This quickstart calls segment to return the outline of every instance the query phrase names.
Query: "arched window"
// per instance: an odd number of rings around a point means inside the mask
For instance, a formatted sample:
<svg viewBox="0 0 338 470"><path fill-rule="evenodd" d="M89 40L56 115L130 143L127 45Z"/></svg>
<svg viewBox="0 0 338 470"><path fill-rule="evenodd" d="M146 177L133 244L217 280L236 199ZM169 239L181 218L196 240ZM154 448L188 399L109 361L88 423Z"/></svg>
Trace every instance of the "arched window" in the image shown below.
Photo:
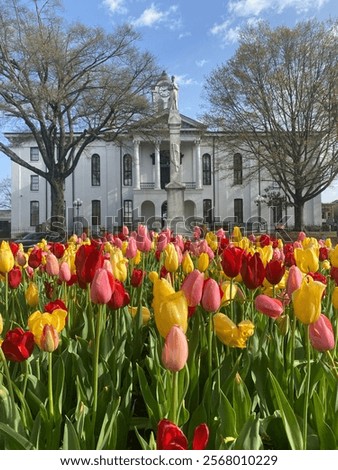
<svg viewBox="0 0 338 470"><path fill-rule="evenodd" d="M233 158L233 162L234 180L234 185L240 185L243 183L243 179L242 160L242 156L240 153L236 153Z"/></svg>
<svg viewBox="0 0 338 470"><path fill-rule="evenodd" d="M92 186L100 186L100 156L97 154L93 154L91 158L91 182Z"/></svg>
<svg viewBox="0 0 338 470"><path fill-rule="evenodd" d="M210 154L207 154L207 153L203 155L202 160L203 181L203 185L211 185L211 158Z"/></svg>
<svg viewBox="0 0 338 470"><path fill-rule="evenodd" d="M132 186L132 158L130 154L125 154L123 158L123 182L124 186Z"/></svg>

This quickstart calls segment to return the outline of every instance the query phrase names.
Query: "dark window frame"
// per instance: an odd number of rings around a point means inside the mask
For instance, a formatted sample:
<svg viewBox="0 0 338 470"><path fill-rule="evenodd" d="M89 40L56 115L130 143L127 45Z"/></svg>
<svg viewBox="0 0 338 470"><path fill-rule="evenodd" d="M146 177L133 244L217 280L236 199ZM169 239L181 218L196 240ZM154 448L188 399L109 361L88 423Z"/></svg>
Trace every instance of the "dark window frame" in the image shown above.
<svg viewBox="0 0 338 470"><path fill-rule="evenodd" d="M123 223L126 225L131 225L133 222L133 201L129 199L127 199L123 201Z"/></svg>
<svg viewBox="0 0 338 470"><path fill-rule="evenodd" d="M36 147L30 147L30 161L34 162L39 161L39 148L35 146Z"/></svg>
<svg viewBox="0 0 338 470"><path fill-rule="evenodd" d="M204 153L202 157L202 179L203 185L211 185L211 155L207 153Z"/></svg>
<svg viewBox="0 0 338 470"><path fill-rule="evenodd" d="M92 211L92 226L100 226L101 224L101 200L96 199L91 201Z"/></svg>
<svg viewBox="0 0 338 470"><path fill-rule="evenodd" d="M91 158L91 185L94 186L100 186L101 184L101 165L100 156L97 154L93 154Z"/></svg>
<svg viewBox="0 0 338 470"><path fill-rule="evenodd" d="M212 219L213 217L212 213L213 211L212 204L212 200L210 199L203 199L203 219L205 223L212 223Z"/></svg>
<svg viewBox="0 0 338 470"><path fill-rule="evenodd" d="M38 192L39 190L39 176L37 175L31 175L30 178L30 191Z"/></svg>
<svg viewBox="0 0 338 470"><path fill-rule="evenodd" d="M123 185L126 186L132 186L132 156L129 154L125 154L123 157Z"/></svg>
<svg viewBox="0 0 338 470"><path fill-rule="evenodd" d="M34 201L30 201L30 226L38 226L39 224L40 215L39 213L40 209L39 205L39 201L33 200ZM35 209L34 207L35 205Z"/></svg>
<svg viewBox="0 0 338 470"><path fill-rule="evenodd" d="M235 199L234 200L234 215L236 223L243 223L244 218L243 215L243 199L241 198L237 198Z"/></svg>
<svg viewBox="0 0 338 470"><path fill-rule="evenodd" d="M242 185L243 183L243 162L242 155L239 153L235 153L233 157L233 171L234 185Z"/></svg>

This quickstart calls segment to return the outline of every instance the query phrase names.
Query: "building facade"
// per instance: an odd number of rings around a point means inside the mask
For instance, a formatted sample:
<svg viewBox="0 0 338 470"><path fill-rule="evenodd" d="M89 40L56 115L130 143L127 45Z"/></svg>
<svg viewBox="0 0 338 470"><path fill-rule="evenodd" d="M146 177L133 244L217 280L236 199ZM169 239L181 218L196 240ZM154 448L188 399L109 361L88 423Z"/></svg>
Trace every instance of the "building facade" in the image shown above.
<svg viewBox="0 0 338 470"><path fill-rule="evenodd" d="M279 224L293 226L293 210L283 203L283 198L272 204L264 197L269 187L278 190L278 184L262 171L254 179L246 180L250 167L250 155L227 152L216 133L209 132L197 121L179 113L178 90L174 80L163 73L152 92L152 101L158 112L158 125L147 132L137 135L124 135L114 142L96 141L86 148L74 172L65 182L65 217L68 233L86 231L91 234L118 230L123 224L132 228L140 223L147 224L150 229L159 230L168 223L168 190L176 172L175 180L180 189L179 193L183 203L171 202L171 215L177 216L177 224L173 226L175 231L189 232L195 224L205 225L211 228L228 227L235 224L240 225L249 230L268 230ZM12 162L12 238L24 232L37 231L47 224L51 214L49 184L40 176ZM6 137L10 140L12 148L21 158L42 169L44 165L36 144L29 134L7 133ZM306 225L321 225L321 203L320 196L305 204L304 219ZM176 164L172 159L176 151Z"/></svg>

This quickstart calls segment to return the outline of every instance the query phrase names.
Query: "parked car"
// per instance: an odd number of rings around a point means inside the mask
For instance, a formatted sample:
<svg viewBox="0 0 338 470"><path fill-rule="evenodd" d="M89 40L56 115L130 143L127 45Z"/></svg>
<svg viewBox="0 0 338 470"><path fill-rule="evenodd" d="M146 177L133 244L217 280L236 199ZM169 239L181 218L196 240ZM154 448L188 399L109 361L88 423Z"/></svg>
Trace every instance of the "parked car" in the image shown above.
<svg viewBox="0 0 338 470"><path fill-rule="evenodd" d="M27 249L33 247L43 239L44 239L48 242L62 242L63 240L61 236L61 235L56 232L50 232L52 231L48 232L35 232L29 233L24 236L20 239L18 239L14 240L14 242L19 244L20 242L23 246L23 248Z"/></svg>

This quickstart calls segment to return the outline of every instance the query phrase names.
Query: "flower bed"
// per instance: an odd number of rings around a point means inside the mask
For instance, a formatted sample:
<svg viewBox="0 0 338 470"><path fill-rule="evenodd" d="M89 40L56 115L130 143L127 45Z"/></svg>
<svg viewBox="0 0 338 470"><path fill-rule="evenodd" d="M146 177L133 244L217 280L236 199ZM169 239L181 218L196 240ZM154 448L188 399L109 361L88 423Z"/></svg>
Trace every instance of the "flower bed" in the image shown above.
<svg viewBox="0 0 338 470"><path fill-rule="evenodd" d="M338 247L332 247L330 239L318 240L300 233L296 241L284 243L267 235L244 237L236 227L230 237L222 230L206 233L203 239L197 227L190 240L175 236L168 230L152 234L142 225L131 235L125 227L119 235L108 234L99 241L73 235L65 244L43 240L26 253L20 245L3 241L0 248L1 297L0 340L0 449L336 449L338 440L337 409Z"/></svg>

